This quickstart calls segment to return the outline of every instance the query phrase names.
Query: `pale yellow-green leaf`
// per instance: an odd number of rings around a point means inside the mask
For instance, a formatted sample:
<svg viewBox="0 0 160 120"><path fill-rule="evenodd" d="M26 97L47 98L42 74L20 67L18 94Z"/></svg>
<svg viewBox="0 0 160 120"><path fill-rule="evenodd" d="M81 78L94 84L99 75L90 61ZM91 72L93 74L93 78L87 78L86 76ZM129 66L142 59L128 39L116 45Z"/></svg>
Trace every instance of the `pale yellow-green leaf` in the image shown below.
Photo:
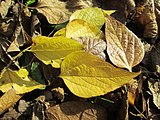
<svg viewBox="0 0 160 120"><path fill-rule="evenodd" d="M31 49L28 51L35 53L36 57L42 61L42 62L47 63L50 61L51 63L54 60L60 59L65 57L67 55L75 51L83 50L83 45L82 45L76 41L69 38L61 37L63 36L55 37L50 37L40 36L38 37L33 39L33 43Z"/></svg>
<svg viewBox="0 0 160 120"><path fill-rule="evenodd" d="M86 36L98 39L104 39L104 35L102 31L95 25L91 23L89 23L83 20L77 19L75 20L73 20L67 24L66 29L66 37L71 38L75 38L82 37Z"/></svg>
<svg viewBox="0 0 160 120"><path fill-rule="evenodd" d="M65 37L66 35L66 28L63 28L59 30L52 36L55 37L61 36Z"/></svg>
<svg viewBox="0 0 160 120"><path fill-rule="evenodd" d="M71 15L70 20L71 21L75 19L79 19L87 21L87 22L95 24L98 28L101 28L103 25L105 21L105 19L102 9L95 7L88 7L90 8L86 8L79 10L76 11Z"/></svg>
<svg viewBox="0 0 160 120"><path fill-rule="evenodd" d="M117 68L112 65L93 55L89 54L85 52L75 52L73 53L72 53L66 57L65 58L61 65L61 72L60 77L63 78L64 81L66 85L72 93L76 95L84 98L88 98L96 96L103 95L118 88L127 83L132 79L138 75L140 74L138 73L134 73L118 68Z"/></svg>
<svg viewBox="0 0 160 120"><path fill-rule="evenodd" d="M28 71L25 69L21 69L18 71L13 71L9 69L4 69L4 72L3 70L0 76L0 89L2 92L6 92L12 88L14 88L16 92L16 94L23 94L31 91L35 89L43 88L46 86L35 81L28 77Z"/></svg>

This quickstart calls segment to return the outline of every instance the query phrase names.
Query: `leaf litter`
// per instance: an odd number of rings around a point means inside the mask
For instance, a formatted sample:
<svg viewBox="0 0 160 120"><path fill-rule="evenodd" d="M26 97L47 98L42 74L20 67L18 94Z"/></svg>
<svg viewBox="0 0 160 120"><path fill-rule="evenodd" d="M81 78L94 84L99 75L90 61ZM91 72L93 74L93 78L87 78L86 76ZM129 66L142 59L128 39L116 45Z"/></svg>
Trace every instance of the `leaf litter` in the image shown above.
<svg viewBox="0 0 160 120"><path fill-rule="evenodd" d="M159 31L160 5L158 0L119 0L100 0L68 0L64 1L58 0L29 0L25 1L3 0L0 3L0 72L1 70L0 85L1 90L0 97L0 104L1 119L96 119L106 120L119 119L123 120L144 119L159 119L159 83L160 79L159 54ZM73 50L69 52L65 53L67 47ZM124 70L126 73L126 77L121 77ZM134 75L128 79L127 75ZM111 11L115 11L110 16ZM65 52L60 54L60 50ZM127 68L129 71L121 69ZM58 29L54 26L58 25ZM37 42L33 41L37 38ZM43 40L38 40L43 37ZM120 72L115 71L120 69ZM149 49L146 50L147 45ZM104 80L104 76L107 76Z"/></svg>

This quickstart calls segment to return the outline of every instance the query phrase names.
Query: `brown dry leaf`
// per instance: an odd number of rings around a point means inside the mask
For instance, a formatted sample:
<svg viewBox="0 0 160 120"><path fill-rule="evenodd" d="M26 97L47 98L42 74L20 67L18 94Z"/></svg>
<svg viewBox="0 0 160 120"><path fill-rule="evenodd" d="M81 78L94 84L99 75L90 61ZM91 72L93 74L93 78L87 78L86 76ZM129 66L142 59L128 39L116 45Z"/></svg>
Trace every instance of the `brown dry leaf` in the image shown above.
<svg viewBox="0 0 160 120"><path fill-rule="evenodd" d="M128 108L129 110L128 98L127 94L124 94L122 97L122 104L121 102L122 105L119 111L118 110L118 115L117 116L118 120L129 120Z"/></svg>
<svg viewBox="0 0 160 120"><path fill-rule="evenodd" d="M64 96L65 92L64 94L64 89L60 87L56 88L54 88L51 90L54 97L58 98L62 103L64 100Z"/></svg>
<svg viewBox="0 0 160 120"><path fill-rule="evenodd" d="M158 0L154 0L155 6L157 9L160 9L160 1Z"/></svg>
<svg viewBox="0 0 160 120"><path fill-rule="evenodd" d="M36 101L36 102L33 106L32 119L33 120L45 120L45 110L46 106L41 102L40 101Z"/></svg>
<svg viewBox="0 0 160 120"><path fill-rule="evenodd" d="M8 39L6 38L0 37L0 72L12 59L12 58L6 51L9 46L9 44L10 44Z"/></svg>
<svg viewBox="0 0 160 120"><path fill-rule="evenodd" d="M18 106L18 110L21 114L22 113L26 111L28 106L29 106L29 102L28 104L25 100L20 100Z"/></svg>
<svg viewBox="0 0 160 120"><path fill-rule="evenodd" d="M112 63L119 67L123 68L127 68L130 71L132 71L132 67L133 67L140 63L142 60L144 56L144 49L143 45L138 37L125 26L124 25L113 18L109 16L107 16L106 19L105 31L105 35L107 43L107 52Z"/></svg>
<svg viewBox="0 0 160 120"><path fill-rule="evenodd" d="M19 47L25 45L23 44L31 43L31 41L32 41L30 36L28 34L24 29L22 25L20 23L18 24L17 25L15 29L15 31L11 39L12 42L7 50L7 52L20 51Z"/></svg>
<svg viewBox="0 0 160 120"><path fill-rule="evenodd" d="M30 17L31 17L31 13L27 7L24 7L23 9L25 16Z"/></svg>
<svg viewBox="0 0 160 120"><path fill-rule="evenodd" d="M58 0L39 0L36 7L37 11L45 16L50 24L58 24L68 21L71 14L71 13L66 7L66 2Z"/></svg>
<svg viewBox="0 0 160 120"><path fill-rule="evenodd" d="M32 15L31 24L31 34L32 38L35 38L41 35L41 33L39 33L42 31L40 26L40 22L37 16L38 15ZM41 31L39 32L37 31Z"/></svg>
<svg viewBox="0 0 160 120"><path fill-rule="evenodd" d="M84 102L77 102L71 101L73 102L66 102L59 105L54 106L49 108L46 113L47 113L47 115L48 119L57 120L107 120L107 112L105 108L104 110L104 108L90 103Z"/></svg>
<svg viewBox="0 0 160 120"><path fill-rule="evenodd" d="M132 79L129 84L128 91L128 100L131 105L134 105L135 101L137 98L137 96L138 84L137 80Z"/></svg>
<svg viewBox="0 0 160 120"><path fill-rule="evenodd" d="M6 0L1 2L0 0L1 4L0 2L0 14L2 18L5 18L6 14L7 15L9 7L11 6L12 0Z"/></svg>
<svg viewBox="0 0 160 120"><path fill-rule="evenodd" d="M158 32L158 28L156 19L155 10L154 0L144 0L146 1L142 4L141 2L140 6L139 4L136 9L138 9L144 7L144 10L143 10L141 15L139 15L137 22L144 26L144 28L143 37L148 38L152 38L152 39L157 37Z"/></svg>
<svg viewBox="0 0 160 120"><path fill-rule="evenodd" d="M13 34L15 25L16 23L14 19L7 19L3 20L0 20L0 34L5 35L3 36L9 37Z"/></svg>
<svg viewBox="0 0 160 120"><path fill-rule="evenodd" d="M158 27L159 29L160 28L160 2L159 0L154 0L155 4L155 12L157 21ZM160 35L160 30L160 29L159 30L158 28L158 32L159 34L157 35Z"/></svg>
<svg viewBox="0 0 160 120"><path fill-rule="evenodd" d="M95 7L96 6L97 8L98 4L98 1L96 0L68 0L67 5L67 6L72 9L70 9L72 12L77 9L81 9L89 7Z"/></svg>
<svg viewBox="0 0 160 120"><path fill-rule="evenodd" d="M159 70L158 71L158 66L160 66L160 44L156 44L154 47L152 46L147 47L150 49L146 51L145 56L142 62L148 70L149 70L153 72L158 72ZM144 45L146 46L149 44Z"/></svg>
<svg viewBox="0 0 160 120"><path fill-rule="evenodd" d="M159 110L160 108L160 80L158 79L159 80L154 80L150 79L149 81L148 79L148 87L150 90L153 96L153 102Z"/></svg>
<svg viewBox="0 0 160 120"><path fill-rule="evenodd" d="M147 112L148 118L147 116L148 120L160 120L160 114L157 114L157 110L153 108L152 103L153 100L150 98L148 98L147 101Z"/></svg>
<svg viewBox="0 0 160 120"><path fill-rule="evenodd" d="M4 94L0 99L0 114L1 114L6 111L6 110L17 102L22 96L21 95L17 95L15 90L13 88L11 89Z"/></svg>
<svg viewBox="0 0 160 120"><path fill-rule="evenodd" d="M106 42L105 41L101 39L97 39L90 37L86 37L88 36L84 37L80 37L76 39L78 42L85 46L85 51L97 56L105 60L106 58L104 51L106 48Z"/></svg>

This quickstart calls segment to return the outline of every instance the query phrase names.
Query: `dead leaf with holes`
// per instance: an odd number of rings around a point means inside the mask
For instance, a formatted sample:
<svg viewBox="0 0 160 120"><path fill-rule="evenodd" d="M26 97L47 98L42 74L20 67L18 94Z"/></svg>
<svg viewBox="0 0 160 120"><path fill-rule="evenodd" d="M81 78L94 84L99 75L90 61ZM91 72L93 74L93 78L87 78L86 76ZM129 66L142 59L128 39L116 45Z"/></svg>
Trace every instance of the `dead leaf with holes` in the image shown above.
<svg viewBox="0 0 160 120"><path fill-rule="evenodd" d="M106 17L105 30L105 35L107 43L107 52L112 63L117 66L122 68L126 68L130 71L132 71L132 67L133 67L140 63L142 60L144 56L144 48L142 43L138 37L124 25L113 18L109 16Z"/></svg>

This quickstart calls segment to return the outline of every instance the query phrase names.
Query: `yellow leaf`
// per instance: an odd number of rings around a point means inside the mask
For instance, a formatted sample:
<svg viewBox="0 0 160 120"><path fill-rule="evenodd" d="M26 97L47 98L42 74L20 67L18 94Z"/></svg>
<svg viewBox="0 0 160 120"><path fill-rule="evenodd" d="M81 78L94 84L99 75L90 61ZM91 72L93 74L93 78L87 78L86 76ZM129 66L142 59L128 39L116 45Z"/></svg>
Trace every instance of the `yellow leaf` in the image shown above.
<svg viewBox="0 0 160 120"><path fill-rule="evenodd" d="M51 64L52 67L56 68L60 68L60 64L61 64L63 59L58 59L54 60L44 61L42 60L43 63L47 65Z"/></svg>
<svg viewBox="0 0 160 120"><path fill-rule="evenodd" d="M28 92L29 92L35 89L43 88L46 86L42 84L40 84L37 82L28 77L28 71L25 69L21 69L18 71L13 71L9 69L4 69L2 73L1 72L0 81L0 89L2 92L6 92L12 88L14 88L16 92L16 94L22 94Z"/></svg>
<svg viewBox="0 0 160 120"><path fill-rule="evenodd" d="M65 37L66 35L66 28L63 28L59 30L54 34L53 38L54 37L62 36Z"/></svg>
<svg viewBox="0 0 160 120"><path fill-rule="evenodd" d="M75 19L77 20L74 20L68 23L66 27L66 37L69 38L75 38L82 37L86 36L91 37L98 39L104 39L104 35L102 31L95 25L91 23L89 23L83 20Z"/></svg>
<svg viewBox="0 0 160 120"><path fill-rule="evenodd" d="M15 90L13 88L11 89L5 93L1 98L0 96L0 114L1 114L7 110L9 108L15 104L22 96L21 95L17 95Z"/></svg>
<svg viewBox="0 0 160 120"><path fill-rule="evenodd" d="M115 10L103 10L104 16L110 15L115 12L117 11Z"/></svg>
<svg viewBox="0 0 160 120"><path fill-rule="evenodd" d="M104 15L102 11L102 9L95 7L88 7L90 8L86 8L79 10L76 11L71 15L70 20L71 21L75 19L79 19L87 21L87 22L95 24L98 28L101 28L103 25L105 21L105 19Z"/></svg>
<svg viewBox="0 0 160 120"><path fill-rule="evenodd" d="M141 62L144 56L144 48L142 43L139 38L124 25L113 18L109 16L106 17L105 35L107 43L107 52L109 56L109 57L113 64L119 67L126 68L130 71L132 71L132 67L135 66Z"/></svg>
<svg viewBox="0 0 160 120"><path fill-rule="evenodd" d="M93 55L89 54L85 52L75 52L70 54L66 57L65 58L61 65L61 72L60 77L63 78L64 82L71 92L78 96L85 98L93 97L96 96L103 95L118 88L127 83L133 78L137 76L140 73L134 73L118 68L117 68L112 65Z"/></svg>
<svg viewBox="0 0 160 120"><path fill-rule="evenodd" d="M67 55L75 51L83 50L83 46L79 43L76 41L69 38L61 37L63 36L55 37L50 37L40 36L38 37L33 39L33 43L31 49L28 51L35 53L36 57L46 64L53 63L52 65L55 66L56 65L53 65L55 62L57 63L61 63L59 62L57 62L55 60L63 58Z"/></svg>

